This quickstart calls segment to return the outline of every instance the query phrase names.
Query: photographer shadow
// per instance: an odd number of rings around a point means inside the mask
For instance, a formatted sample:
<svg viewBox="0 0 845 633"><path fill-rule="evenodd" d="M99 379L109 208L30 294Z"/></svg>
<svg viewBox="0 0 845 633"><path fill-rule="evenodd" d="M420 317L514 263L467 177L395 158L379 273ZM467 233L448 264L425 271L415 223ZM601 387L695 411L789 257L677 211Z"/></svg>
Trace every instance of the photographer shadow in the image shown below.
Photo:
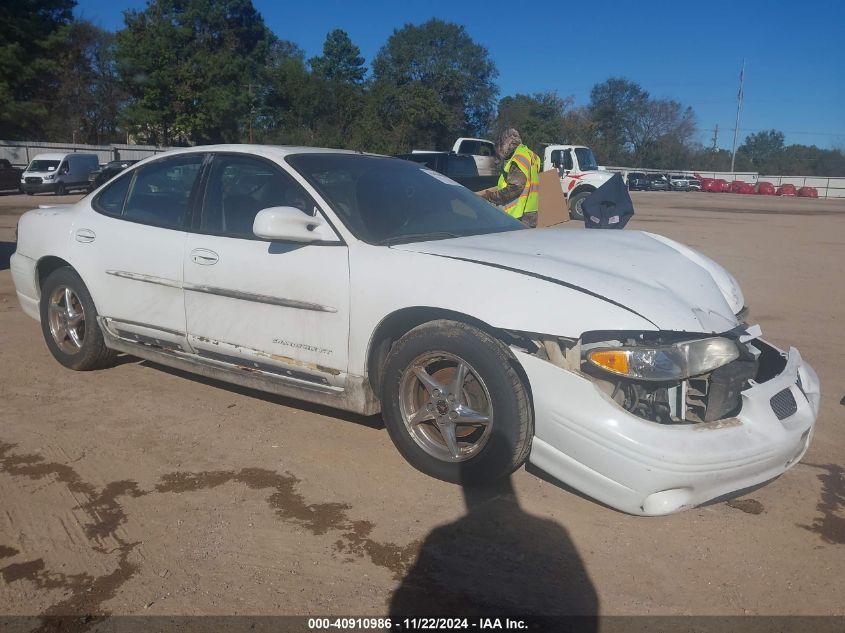
<svg viewBox="0 0 845 633"><path fill-rule="evenodd" d="M434 529L423 543L417 560L394 593L390 605L390 614L394 619L427 616L466 617L580 616L567 621L566 630L595 631L599 606L597 594L579 555L566 530L554 521L529 514L521 508L510 479L492 486L462 486L467 514L454 522Z"/></svg>

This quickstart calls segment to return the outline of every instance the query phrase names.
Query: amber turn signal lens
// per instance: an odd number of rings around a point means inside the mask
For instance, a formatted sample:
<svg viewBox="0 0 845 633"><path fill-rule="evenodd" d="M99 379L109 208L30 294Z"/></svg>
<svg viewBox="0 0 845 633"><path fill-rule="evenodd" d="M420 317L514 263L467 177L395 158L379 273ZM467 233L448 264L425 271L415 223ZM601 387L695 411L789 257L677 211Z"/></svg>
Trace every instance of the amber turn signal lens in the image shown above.
<svg viewBox="0 0 845 633"><path fill-rule="evenodd" d="M610 372L623 375L627 375L629 371L628 355L627 351L619 350L601 350L590 353L589 358L592 363Z"/></svg>

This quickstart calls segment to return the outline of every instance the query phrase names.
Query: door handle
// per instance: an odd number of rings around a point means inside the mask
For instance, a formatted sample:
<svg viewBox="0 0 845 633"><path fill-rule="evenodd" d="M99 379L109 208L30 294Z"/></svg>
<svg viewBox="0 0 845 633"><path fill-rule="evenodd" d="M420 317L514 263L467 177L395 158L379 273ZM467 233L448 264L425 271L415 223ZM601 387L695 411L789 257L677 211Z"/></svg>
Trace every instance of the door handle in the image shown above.
<svg viewBox="0 0 845 633"><path fill-rule="evenodd" d="M198 248L191 251L191 260L195 263L201 265L211 265L216 264L219 260L218 254L210 250Z"/></svg>
<svg viewBox="0 0 845 633"><path fill-rule="evenodd" d="M75 234L75 238L77 242L84 243L89 243L94 241L96 236L93 230L85 228L81 228L76 230Z"/></svg>

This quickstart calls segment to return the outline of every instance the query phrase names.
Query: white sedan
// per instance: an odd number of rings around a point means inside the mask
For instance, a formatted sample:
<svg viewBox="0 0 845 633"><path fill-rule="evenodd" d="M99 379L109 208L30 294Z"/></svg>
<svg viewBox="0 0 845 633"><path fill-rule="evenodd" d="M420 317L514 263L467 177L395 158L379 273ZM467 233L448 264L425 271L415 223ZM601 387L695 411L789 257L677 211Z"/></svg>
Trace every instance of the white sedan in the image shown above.
<svg viewBox="0 0 845 633"><path fill-rule="evenodd" d="M11 271L24 312L40 321L48 349L61 364L77 371L106 367L120 352L229 382L365 414L382 413L392 440L411 465L437 478L467 484L505 477L527 461L600 502L632 514L669 514L774 478L799 461L809 445L819 405L819 378L794 348L785 352L760 338L760 328L746 326L743 295L732 275L703 255L661 236L635 231L529 230L453 181L410 162L337 150L231 145L179 149L140 162L76 204L36 209L22 216Z"/></svg>

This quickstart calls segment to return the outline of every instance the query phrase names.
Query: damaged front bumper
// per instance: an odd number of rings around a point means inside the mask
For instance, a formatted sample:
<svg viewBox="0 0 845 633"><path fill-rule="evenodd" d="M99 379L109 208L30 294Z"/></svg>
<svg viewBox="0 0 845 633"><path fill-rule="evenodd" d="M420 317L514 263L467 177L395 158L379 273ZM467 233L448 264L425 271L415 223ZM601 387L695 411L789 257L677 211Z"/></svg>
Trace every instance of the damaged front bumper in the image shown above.
<svg viewBox="0 0 845 633"><path fill-rule="evenodd" d="M531 385L535 411L535 435L529 462L570 486L614 508L636 515L664 515L699 505L707 501L767 481L779 475L799 461L808 448L819 407L820 389L817 375L793 347L785 355L785 365L778 375L742 391L742 409L732 418L695 424L666 425L639 418L620 407L585 375L558 366L519 349L513 350L526 372Z"/></svg>

